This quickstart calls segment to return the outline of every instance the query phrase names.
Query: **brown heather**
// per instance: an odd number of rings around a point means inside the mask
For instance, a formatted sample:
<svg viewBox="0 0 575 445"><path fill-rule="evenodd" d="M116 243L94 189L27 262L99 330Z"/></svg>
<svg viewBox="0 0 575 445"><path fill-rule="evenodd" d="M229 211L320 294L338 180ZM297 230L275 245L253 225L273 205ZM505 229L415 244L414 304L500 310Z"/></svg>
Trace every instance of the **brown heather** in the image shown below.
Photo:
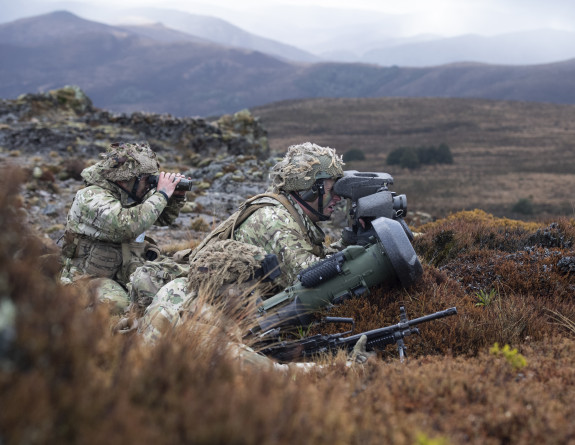
<svg viewBox="0 0 575 445"><path fill-rule="evenodd" d="M406 339L411 357L402 365L391 347L365 366L347 367L341 354L328 366L308 373L261 370L245 367L218 351L225 339L211 333L208 342L198 329L191 337L178 332L149 349L135 336L112 335L111 327L117 320L109 317L104 306L91 306L90 291L80 286L63 288L53 278L55 268L46 267L45 249L38 235L27 230L18 193L22 177L5 169L0 176L0 292L3 298L9 296L17 308L16 335L10 350L2 357L0 367L0 444L136 443L141 444L223 443L246 444L401 444L462 443L479 444L575 444L575 333L556 322L551 310L575 321L574 274L569 268L575 236L575 221L565 219L537 224L498 219L480 211L457 214L418 229L421 234L414 243L424 265L423 280L411 289L377 288L369 298L351 301L332 312L355 317L361 330L398 322L399 304L404 304L411 318L456 305L460 314L421 326L421 336ZM508 344L526 358L528 365L516 370L504 356L488 353L493 343ZM479 290L488 293L495 288L495 297L483 306L477 306Z"/></svg>

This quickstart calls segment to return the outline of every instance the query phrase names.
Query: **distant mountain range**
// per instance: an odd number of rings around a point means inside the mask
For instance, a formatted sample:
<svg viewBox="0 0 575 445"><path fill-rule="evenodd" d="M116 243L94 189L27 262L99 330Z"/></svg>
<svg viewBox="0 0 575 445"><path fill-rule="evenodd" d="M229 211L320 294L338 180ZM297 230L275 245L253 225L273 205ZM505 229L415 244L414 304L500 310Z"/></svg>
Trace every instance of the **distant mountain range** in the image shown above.
<svg viewBox="0 0 575 445"><path fill-rule="evenodd" d="M305 62L316 62L321 60L319 57L290 45L255 35L244 30L224 20L209 16L185 13L180 11L151 8L128 9L125 13L132 17L138 17L142 20L146 18L151 22L160 23L168 27L218 44L258 51L275 56L282 59Z"/></svg>
<svg viewBox="0 0 575 445"><path fill-rule="evenodd" d="M151 7L128 8L124 2L109 3L92 0L20 0L16 2L4 2L0 14L0 23L61 10L69 11L85 19L116 26L127 25L157 24L223 45L259 51L287 60L298 62L345 62L378 64L384 66L421 67L463 62L514 65L528 65L558 62L575 58L575 30L570 24L570 7L561 10L550 5L534 2L520 7L507 4L498 5L496 13L487 2L480 2L466 9L468 13L474 11L473 22L469 23L470 17L461 17L461 29L466 24L467 33L448 37L442 34L452 32L449 27L439 28L434 25L435 20L422 12L394 14L373 10L365 10L352 2L344 7L335 5L320 6L311 1L304 4L263 2L256 7L250 7L248 1L224 6L218 1L188 0L184 3L168 3ZM511 14L506 21L503 14Z"/></svg>
<svg viewBox="0 0 575 445"><path fill-rule="evenodd" d="M543 30L519 32L489 37L474 35L465 35L449 38L423 37L418 41L404 42L400 41L381 47L377 47L370 49L354 60L385 65L414 66L430 66L461 62L477 62L493 64L518 65L550 63L575 58L575 33L566 31L548 30Z"/></svg>
<svg viewBox="0 0 575 445"><path fill-rule="evenodd" d="M575 103L575 60L545 65L523 66L499 66L469 63L420 68L349 63L308 63L288 61L291 57L242 48L243 43L233 46L215 42L206 32L195 35L158 24L137 26L113 26L83 19L68 12L61 11L18 20L0 25L0 97L13 98L20 94L57 88L67 84L79 85L91 98L96 106L116 111L147 111L180 115L219 115L280 100L311 97L466 97L563 103Z"/></svg>

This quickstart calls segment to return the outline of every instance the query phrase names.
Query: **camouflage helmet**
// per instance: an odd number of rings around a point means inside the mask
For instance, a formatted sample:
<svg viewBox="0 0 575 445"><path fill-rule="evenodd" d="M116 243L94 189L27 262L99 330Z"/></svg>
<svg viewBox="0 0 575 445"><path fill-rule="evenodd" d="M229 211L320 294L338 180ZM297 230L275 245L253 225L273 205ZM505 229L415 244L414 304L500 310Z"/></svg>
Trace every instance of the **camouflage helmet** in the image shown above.
<svg viewBox="0 0 575 445"><path fill-rule="evenodd" d="M276 192L280 190L289 191L300 191L310 189L318 179L337 179L343 176L343 162L341 156L336 155L335 150L328 147L324 147L308 142L290 146L287 153L284 158L273 167L270 173L271 186L272 190Z"/></svg>
<svg viewBox="0 0 575 445"><path fill-rule="evenodd" d="M208 244L197 252L190 260L190 267L188 276L189 288L191 290L207 286L217 289L226 284L235 283L241 283L250 280L262 266L266 253L261 247L229 239L224 240L216 240Z"/></svg>
<svg viewBox="0 0 575 445"><path fill-rule="evenodd" d="M101 176L111 181L128 181L133 178L142 175L149 175L158 174L159 170L159 162L156 155L147 142L140 143L112 143L109 147L106 153L102 154L103 160L99 161L101 169Z"/></svg>

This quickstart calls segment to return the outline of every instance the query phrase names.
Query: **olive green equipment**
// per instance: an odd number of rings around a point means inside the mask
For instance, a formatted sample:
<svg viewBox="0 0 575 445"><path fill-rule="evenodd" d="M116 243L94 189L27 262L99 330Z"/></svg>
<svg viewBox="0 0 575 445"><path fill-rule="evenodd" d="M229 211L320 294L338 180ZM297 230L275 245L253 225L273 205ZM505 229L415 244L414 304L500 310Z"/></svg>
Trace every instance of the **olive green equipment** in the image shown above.
<svg viewBox="0 0 575 445"><path fill-rule="evenodd" d="M371 221L372 236L362 245L351 245L334 255L311 266L300 273L295 284L259 304L257 317L258 325L251 332L265 331L285 326L305 326L311 323L313 313L335 304L339 304L349 298L369 295L370 288L383 283L397 284L407 287L419 280L422 274L422 266L402 225L397 220L381 217Z"/></svg>

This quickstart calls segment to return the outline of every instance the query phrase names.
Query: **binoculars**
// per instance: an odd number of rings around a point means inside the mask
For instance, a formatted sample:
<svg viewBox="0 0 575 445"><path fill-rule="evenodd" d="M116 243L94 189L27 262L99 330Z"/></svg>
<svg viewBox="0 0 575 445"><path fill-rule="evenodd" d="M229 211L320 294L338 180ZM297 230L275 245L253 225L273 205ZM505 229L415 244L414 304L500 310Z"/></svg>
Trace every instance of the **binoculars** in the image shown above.
<svg viewBox="0 0 575 445"><path fill-rule="evenodd" d="M191 191L192 189L192 181L183 177L182 177L180 181L176 186L176 190L183 191ZM148 185L152 188L153 188L157 187L158 179L158 175L152 175L148 177Z"/></svg>

